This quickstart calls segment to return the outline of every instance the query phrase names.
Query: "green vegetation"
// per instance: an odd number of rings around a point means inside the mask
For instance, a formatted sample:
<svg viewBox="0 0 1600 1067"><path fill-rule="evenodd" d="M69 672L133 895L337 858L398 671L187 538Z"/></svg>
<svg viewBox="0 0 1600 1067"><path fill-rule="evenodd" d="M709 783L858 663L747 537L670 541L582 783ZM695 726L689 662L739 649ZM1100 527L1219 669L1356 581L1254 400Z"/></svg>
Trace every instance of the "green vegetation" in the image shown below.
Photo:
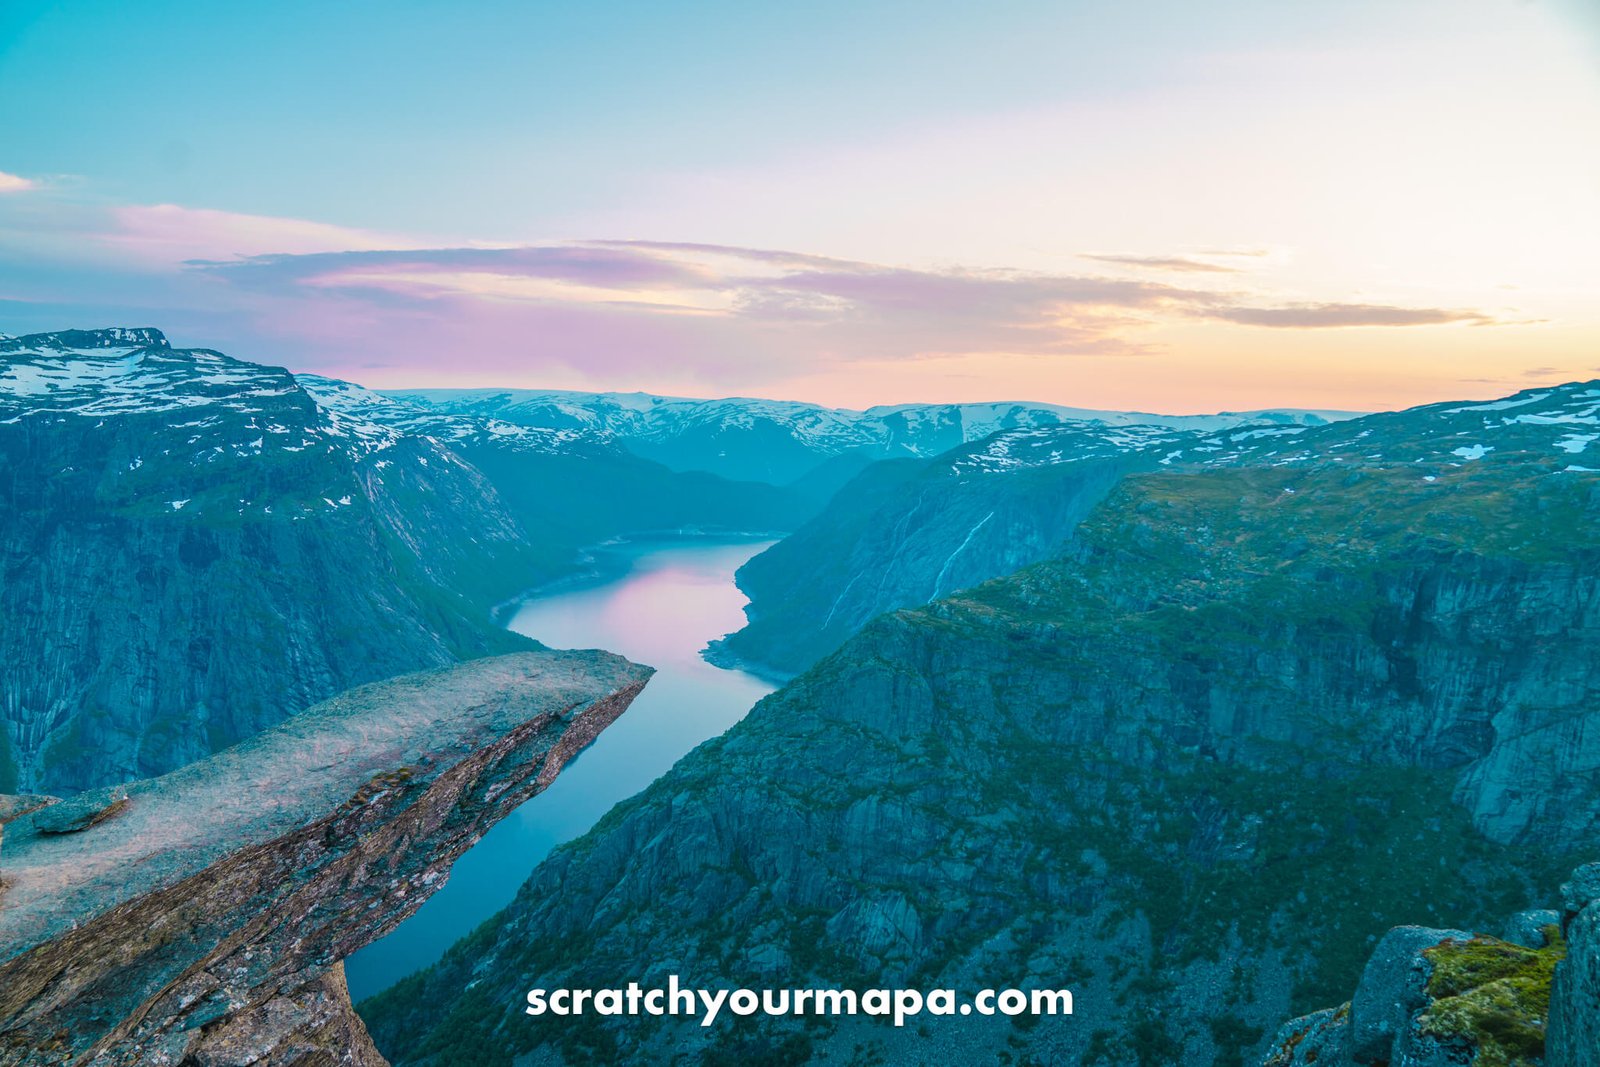
<svg viewBox="0 0 1600 1067"><path fill-rule="evenodd" d="M1443 1041L1457 1041L1476 1048L1475 1067L1537 1067L1543 1058L1551 988L1555 966L1566 956L1566 946L1558 927L1546 927L1547 946L1534 950L1482 935L1468 941L1450 940L1423 952L1434 968L1426 988L1433 1001L1418 1020L1420 1031Z"/></svg>
<svg viewBox="0 0 1600 1067"><path fill-rule="evenodd" d="M884 616L548 862L509 911L493 948L497 971L582 986L637 972L637 958L666 959L705 982L750 982L775 966L793 982L854 986L889 973L923 988L1058 974L1107 987L1117 1006L1109 1027L1091 1034L1084 1062L1170 1064L1209 1044L1223 1063L1243 1063L1276 1017L1285 976L1293 1015L1346 998L1378 938L1395 925L1482 926L1530 904L1577 860L1549 842L1486 837L1461 799L1463 769L1492 742L1478 712L1489 691L1501 692L1600 549L1593 482L1488 465L1417 466L1254 468L1130 476L1085 522L1064 555L927 607ZM1538 975L1497 973L1439 1001L1431 1024L1474 1038L1514 1067L1528 1044ZM452 996L475 972L449 960L372 1025L384 1048L476 1027L511 1050L548 1040L573 1059L603 1038L538 1031L494 1009L417 1034L404 1012L422 996ZM651 1021L613 1020L606 1027L624 1049L689 1047ZM1005 1029L1012 1048L1047 1049L1061 1038L1056 1022ZM1196 988L1219 989L1216 1002L1197 1007ZM672 864L671 855L696 856L694 873ZM456 1007L479 1012L478 985ZM1580 642L1552 654L1579 657Z"/></svg>

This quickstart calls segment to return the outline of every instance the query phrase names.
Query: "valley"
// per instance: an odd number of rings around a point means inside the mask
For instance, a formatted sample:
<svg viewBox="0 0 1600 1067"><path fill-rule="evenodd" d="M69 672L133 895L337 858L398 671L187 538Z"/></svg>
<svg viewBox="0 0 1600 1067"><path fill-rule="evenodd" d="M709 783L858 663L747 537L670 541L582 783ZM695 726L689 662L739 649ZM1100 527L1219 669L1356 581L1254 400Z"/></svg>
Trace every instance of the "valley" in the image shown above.
<svg viewBox="0 0 1600 1067"><path fill-rule="evenodd" d="M605 731L547 790L509 815L452 866L450 881L405 924L347 960L345 969L353 998L359 1002L438 959L453 943L508 904L528 874L551 849L586 832L617 803L645 788L697 745L723 733L774 687L752 676L711 666L700 654L706 643L739 624L742 599L732 581L736 567L766 543L696 539L624 543L600 549L602 578L529 599L509 614L508 628L553 648L605 648L656 668L649 685L631 704L627 715Z"/></svg>
<svg viewBox="0 0 1600 1067"><path fill-rule="evenodd" d="M1600 752L1592 729L1600 595L1596 471L1583 461L1600 425L1600 384L1581 383L1365 416L1289 411L1167 418L1025 405L920 406L852 412L773 402L572 394L383 392L171 345L155 330L111 329L0 341L0 485L7 487L4 787L11 799L0 880L39 850L73 804L67 840L135 825L118 790L181 779L318 721L312 712L340 692L419 669L458 669L549 648L610 649L656 669L626 717L584 734L522 802L509 796L431 859L351 926L360 879L328 895L327 950L309 967L263 972L216 1014L172 1015L148 1039L229 1048L287 1010L312 1029L274 1030L288 1065L332 1041L371 1042L359 1063L405 1065L839 1059L894 1063L1005 1056L1015 1063L1245 1064L1284 1054L1284 1032L1333 1050L1346 1032L1314 1011L1352 995L1377 939L1406 924L1494 932L1518 910L1545 907L1600 829ZM891 1033L863 1020L750 1020L705 1033L667 1020L580 1018L554 1030L517 1013L521 988L658 979L662 961L696 985L1070 986L1079 1009L1071 1018L935 1020ZM196 981L210 963L164 955L150 964ZM32 1033L39 1005L18 1002L6 1034ZM62 934L6 965L33 972ZM256 953L277 935L249 925ZM28 901L6 892L0 918Z"/></svg>

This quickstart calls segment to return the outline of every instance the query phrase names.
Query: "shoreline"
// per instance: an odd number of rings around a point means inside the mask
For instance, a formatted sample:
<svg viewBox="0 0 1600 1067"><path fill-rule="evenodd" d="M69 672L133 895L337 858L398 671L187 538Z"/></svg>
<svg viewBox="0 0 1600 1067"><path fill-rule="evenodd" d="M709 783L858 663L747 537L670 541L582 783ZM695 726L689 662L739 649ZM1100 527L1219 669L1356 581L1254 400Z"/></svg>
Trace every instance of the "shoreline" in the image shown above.
<svg viewBox="0 0 1600 1067"><path fill-rule="evenodd" d="M556 593L591 588L622 577L630 569L631 559L621 550L627 546L653 542L704 542L745 543L756 541L780 541L793 531L771 530L743 530L693 527L681 527L672 529L634 531L611 539L581 547L572 572L537 583L493 605L490 610L491 621L503 628L508 628L509 621L519 607L526 602ZM750 671L760 677L762 672Z"/></svg>
<svg viewBox="0 0 1600 1067"><path fill-rule="evenodd" d="M725 670L738 670L781 688L804 672L790 672L758 660L748 659L728 650L727 640L731 634L710 641L700 653L702 659L713 666Z"/></svg>

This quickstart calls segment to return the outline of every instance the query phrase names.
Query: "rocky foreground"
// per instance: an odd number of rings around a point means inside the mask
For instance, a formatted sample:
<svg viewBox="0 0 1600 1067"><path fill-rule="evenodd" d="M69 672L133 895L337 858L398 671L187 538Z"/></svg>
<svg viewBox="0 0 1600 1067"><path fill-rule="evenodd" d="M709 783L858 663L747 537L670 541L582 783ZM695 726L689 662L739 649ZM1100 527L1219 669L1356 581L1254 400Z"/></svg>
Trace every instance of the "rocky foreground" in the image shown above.
<svg viewBox="0 0 1600 1067"><path fill-rule="evenodd" d="M1279 1032L1262 1067L1459 1067L1587 1067L1600 1062L1600 862L1581 867L1562 887L1562 910L1524 911L1512 918L1500 937L1413 926L1394 928L1380 941L1366 967L1351 1002L1289 1022Z"/></svg>
<svg viewBox="0 0 1600 1067"><path fill-rule="evenodd" d="M85 793L64 802L48 797L0 797L0 1064L382 1065L349 1003L340 961L406 919L444 881L449 867L489 826L550 783L564 764L627 708L652 671L607 653L542 651L486 659L355 688L210 758L157 778Z"/></svg>

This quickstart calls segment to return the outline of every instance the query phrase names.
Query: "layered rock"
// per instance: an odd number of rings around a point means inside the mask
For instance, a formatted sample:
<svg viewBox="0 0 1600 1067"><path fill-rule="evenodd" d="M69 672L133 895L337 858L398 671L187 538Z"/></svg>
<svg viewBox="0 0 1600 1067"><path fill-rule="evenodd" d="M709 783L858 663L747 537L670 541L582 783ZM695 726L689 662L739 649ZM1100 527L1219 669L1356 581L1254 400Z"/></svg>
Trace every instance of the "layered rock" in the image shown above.
<svg viewBox="0 0 1600 1067"><path fill-rule="evenodd" d="M487 1063L658 1062L673 1056L879 1055L887 1062L988 1062L995 1058L1091 1064L1238 1064L1258 1060L1283 1020L1348 995L1379 937L1395 925L1477 928L1542 899L1600 825L1600 487L1571 457L1572 429L1600 419L1600 389L1576 387L1497 408L1429 411L1348 424L1314 456L1297 440L1248 467L1131 475L1086 518L1066 555L921 609L882 617L538 869L508 911L432 969L362 1007L379 1047L407 1063L448 1064L452 1043L465 1042ZM927 1019L899 1030L857 1020L748 1023L706 1031L674 1019L529 1020L518 1013L525 989L663 982L669 972L697 986L1071 987L1076 1015L1018 1026L1005 1019Z"/></svg>
<svg viewBox="0 0 1600 1067"><path fill-rule="evenodd" d="M651 672L605 652L534 652L485 659L356 688L220 753L167 775L44 805L14 803L0 862L0 1061L6 1064L381 1064L348 1006L339 961L398 924L444 881L450 864L494 822L550 783L563 765L627 707Z"/></svg>

